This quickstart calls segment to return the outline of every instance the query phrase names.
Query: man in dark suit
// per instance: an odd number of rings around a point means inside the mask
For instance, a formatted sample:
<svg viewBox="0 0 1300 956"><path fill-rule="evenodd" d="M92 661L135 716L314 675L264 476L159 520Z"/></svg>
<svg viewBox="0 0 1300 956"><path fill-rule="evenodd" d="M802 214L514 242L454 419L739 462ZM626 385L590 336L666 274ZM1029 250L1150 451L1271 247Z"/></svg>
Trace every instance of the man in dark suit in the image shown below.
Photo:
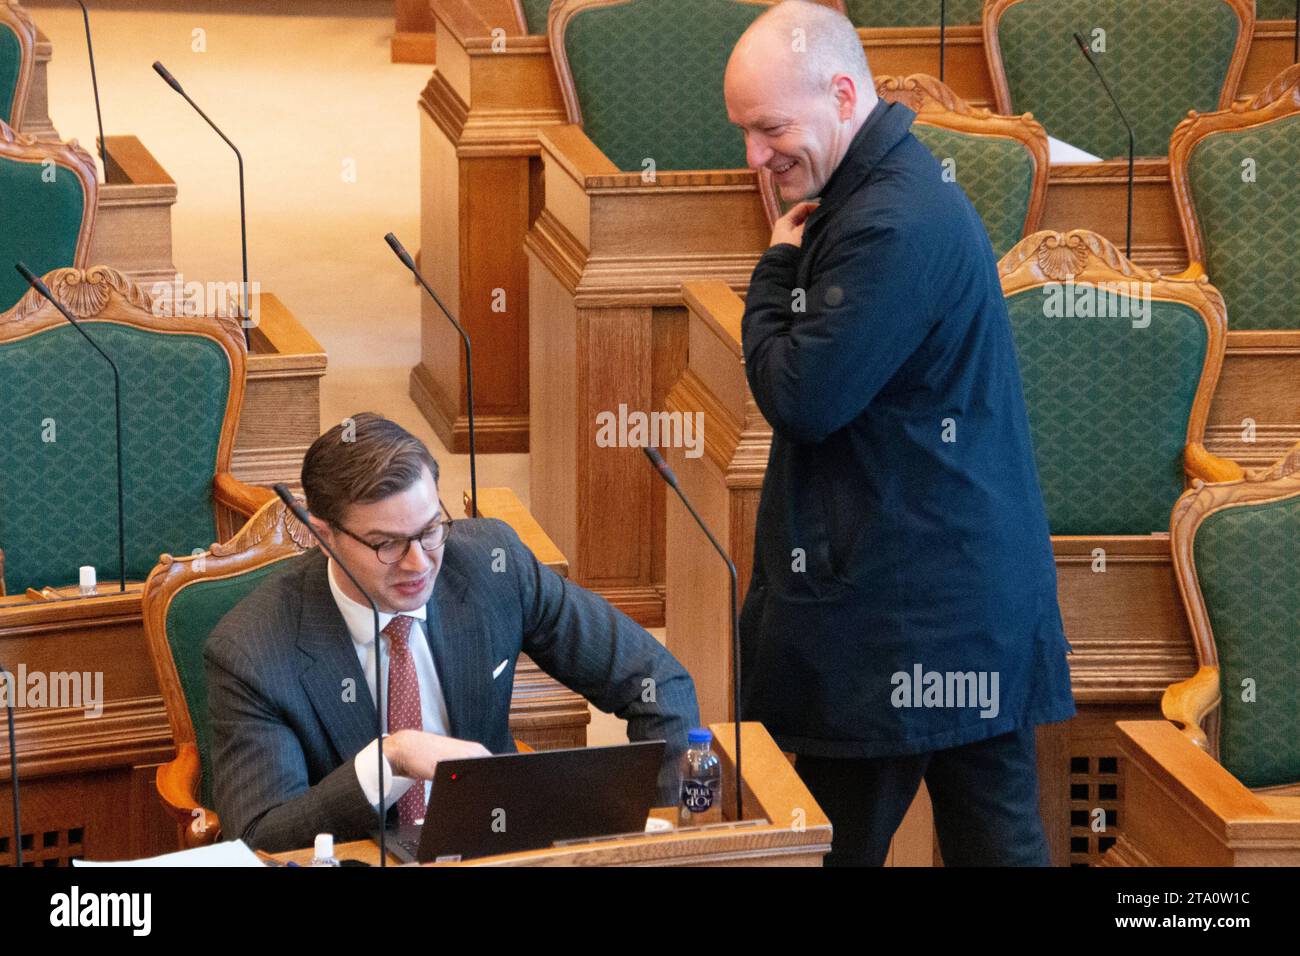
<svg viewBox="0 0 1300 956"><path fill-rule="evenodd" d="M665 739L668 743L659 779L659 804L677 803L676 767L699 716L692 679L647 632L602 600L543 567L506 524L489 518L449 522L437 494L438 465L422 442L392 422L366 412L347 420L316 440L304 459L302 481L314 533L337 551L381 609L385 723L384 757L389 767L381 786L375 737L373 617L360 592L318 548L295 560L224 616L205 645L215 807L225 835L271 851L310 846L319 831L345 840L371 832L382 791L391 816L407 824L422 819L434 770L439 760L515 751L508 723L517 656L524 651L546 672L627 722L631 740Z"/></svg>
<svg viewBox="0 0 1300 956"><path fill-rule="evenodd" d="M784 200L798 203L775 225L771 245L753 272L743 322L743 352L751 393L775 432L757 519L754 571L742 614L744 718L764 722L784 748L798 753L797 770L835 826L830 864L878 864L923 778L928 786L945 864L1047 864L1049 860L1038 808L1034 726L1074 714L1051 548L1008 317L988 236L961 187L911 133L912 111L878 101L860 42L846 18L825 7L787 0L756 21L734 49L724 81L729 117L745 133L750 167L771 169Z"/></svg>

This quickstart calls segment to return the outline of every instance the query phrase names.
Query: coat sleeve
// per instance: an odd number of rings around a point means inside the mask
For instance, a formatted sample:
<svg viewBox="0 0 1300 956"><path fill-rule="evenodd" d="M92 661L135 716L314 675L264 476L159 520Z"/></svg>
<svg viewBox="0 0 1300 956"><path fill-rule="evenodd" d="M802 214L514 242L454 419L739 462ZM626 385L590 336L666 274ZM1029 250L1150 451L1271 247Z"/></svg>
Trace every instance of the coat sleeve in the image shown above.
<svg viewBox="0 0 1300 956"><path fill-rule="evenodd" d="M523 649L545 672L581 694L603 712L610 712L627 721L630 741L664 739L667 744L658 782L658 805L674 805L678 799L677 765L687 746L687 731L700 723L693 680L679 662L645 630L600 597L555 574L538 561L510 530L513 559L521 569L520 586L524 625Z"/></svg>
<svg viewBox="0 0 1300 956"><path fill-rule="evenodd" d="M316 833L330 832L340 840L361 838L374 828L377 812L366 800L352 760L346 760L313 786L309 786L307 764L299 740L258 686L258 678L251 660L229 642L210 641L205 653L212 738L213 800L222 828L223 839L243 839L251 848L274 852L311 847Z"/></svg>
<svg viewBox="0 0 1300 956"><path fill-rule="evenodd" d="M917 277L926 259L894 225L871 225L851 230L831 244L814 267L809 289L801 290L803 311L795 288L799 249L785 243L767 250L754 270L741 329L748 382L759 408L776 432L805 445L818 443L856 418L926 337L932 324L930 297Z"/></svg>

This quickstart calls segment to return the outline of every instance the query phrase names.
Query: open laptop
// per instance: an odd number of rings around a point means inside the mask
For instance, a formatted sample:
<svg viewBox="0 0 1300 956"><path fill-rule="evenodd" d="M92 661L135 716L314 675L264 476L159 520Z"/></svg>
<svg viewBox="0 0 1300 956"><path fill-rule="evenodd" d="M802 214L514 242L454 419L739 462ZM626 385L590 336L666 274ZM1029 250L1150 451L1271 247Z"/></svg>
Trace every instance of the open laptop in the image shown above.
<svg viewBox="0 0 1300 956"><path fill-rule="evenodd" d="M429 862L470 858L551 847L558 841L643 832L655 795L666 742L659 740L611 746L554 750L444 761L437 764L423 826L404 826L387 834L388 851L404 862Z"/></svg>

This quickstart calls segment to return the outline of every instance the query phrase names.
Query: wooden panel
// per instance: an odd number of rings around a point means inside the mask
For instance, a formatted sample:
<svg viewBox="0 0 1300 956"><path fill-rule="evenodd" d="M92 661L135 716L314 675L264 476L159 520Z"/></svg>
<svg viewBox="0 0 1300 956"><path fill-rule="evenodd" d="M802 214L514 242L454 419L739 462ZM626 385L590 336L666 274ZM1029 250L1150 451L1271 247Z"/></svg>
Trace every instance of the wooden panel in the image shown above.
<svg viewBox="0 0 1300 956"><path fill-rule="evenodd" d="M1300 340L1300 331L1246 331L1229 331L1224 366L1211 409L1205 444L1213 453L1231 458L1246 466L1266 466L1281 457L1300 439Z"/></svg>
<svg viewBox="0 0 1300 956"><path fill-rule="evenodd" d="M528 273L522 238L541 208L542 177L531 165L538 152L538 130L563 121L563 108L544 37L521 36L508 0L472 3L467 0L440 0L431 5L438 25L438 65L421 96L421 244L419 263L428 280L470 334L475 354L476 445L480 452L523 452L528 450ZM459 454L468 451L468 422L464 406L465 371L458 338L433 301L422 301L422 360L411 373L410 395L446 446ZM504 50L490 36L494 26L506 31ZM505 312L493 311L499 289L504 293Z"/></svg>
<svg viewBox="0 0 1300 956"><path fill-rule="evenodd" d="M1040 229L1064 231L1075 229L1087 229L1103 235L1123 250L1126 231L1127 185L1127 159L1091 164L1058 164L1050 167L1048 193ZM1134 210L1131 258L1140 265L1158 269L1167 274L1179 272L1187 267L1188 261L1169 178L1168 162L1164 159L1140 159L1135 162Z"/></svg>
<svg viewBox="0 0 1300 956"><path fill-rule="evenodd" d="M327 367L325 350L274 294L266 291L255 298L258 324L251 332L252 351L248 359L247 390L232 458L232 471L239 479L255 484L270 485L281 481L298 488L303 455L320 433L320 381Z"/></svg>
<svg viewBox="0 0 1300 956"><path fill-rule="evenodd" d="M38 25L36 33L36 43L34 48L35 62L32 79L20 124L17 128L19 132L47 141L59 141L61 137L53 125L48 112L48 67L52 54L52 43L40 30Z"/></svg>
<svg viewBox="0 0 1300 956"><path fill-rule="evenodd" d="M547 408L551 414L530 416L530 507L535 517L571 561L571 574L578 541L576 447L579 431L577 419L577 312L561 284L548 271L530 265L530 301L534 304L530 333L530 397L533 410Z"/></svg>
<svg viewBox="0 0 1300 956"><path fill-rule="evenodd" d="M939 32L936 27L879 28L858 30L873 76L906 76L917 72L940 77ZM972 105L994 110L994 96L985 58L981 27L977 24L950 26L946 32L944 81L960 96Z"/></svg>
<svg viewBox="0 0 1300 956"><path fill-rule="evenodd" d="M91 240L88 263L112 265L138 282L149 292L156 282L170 283L177 274L172 255L171 208L177 200L177 185L135 136L108 136L105 143L108 160L107 181L100 187L94 234Z"/></svg>

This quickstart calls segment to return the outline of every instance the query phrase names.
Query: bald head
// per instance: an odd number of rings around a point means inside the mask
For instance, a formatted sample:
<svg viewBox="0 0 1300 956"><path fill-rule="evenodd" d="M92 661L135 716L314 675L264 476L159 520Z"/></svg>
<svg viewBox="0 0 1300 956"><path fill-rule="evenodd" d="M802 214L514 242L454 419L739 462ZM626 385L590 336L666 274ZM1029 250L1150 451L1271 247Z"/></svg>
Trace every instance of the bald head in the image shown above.
<svg viewBox="0 0 1300 956"><path fill-rule="evenodd" d="M869 86L871 78L867 60L855 28L846 16L827 6L807 0L785 0L774 5L754 21L738 42L732 54L732 62L753 60L769 70L780 70L792 81L801 83L809 90L826 89L836 74L846 74Z"/></svg>
<svg viewBox="0 0 1300 956"><path fill-rule="evenodd" d="M724 83L729 119L745 133L749 166L770 168L786 202L818 196L877 101L867 61L856 31L846 17L831 8L803 0L784 0L758 17L738 40L728 63Z"/></svg>

